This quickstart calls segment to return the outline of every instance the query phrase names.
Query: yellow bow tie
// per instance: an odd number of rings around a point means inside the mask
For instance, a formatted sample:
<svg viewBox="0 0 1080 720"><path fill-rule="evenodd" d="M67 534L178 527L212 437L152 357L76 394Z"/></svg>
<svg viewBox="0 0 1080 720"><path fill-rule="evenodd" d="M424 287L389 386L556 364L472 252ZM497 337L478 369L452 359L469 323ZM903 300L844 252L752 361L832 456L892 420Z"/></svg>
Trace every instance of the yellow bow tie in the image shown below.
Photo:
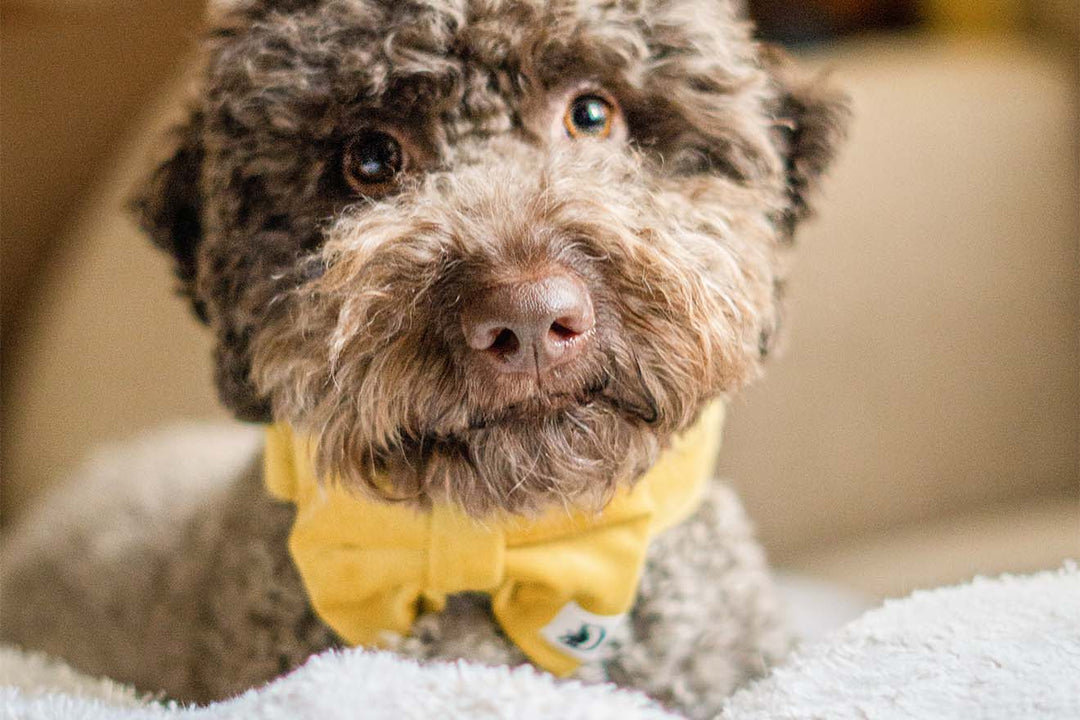
<svg viewBox="0 0 1080 720"><path fill-rule="evenodd" d="M352 645L375 646L389 633L407 635L420 609L442 609L448 595L468 591L488 592L496 619L506 633L533 662L559 676L569 675L584 661L602 658L613 629L633 603L650 538L686 518L695 508L712 470L719 444L724 405L718 401L706 409L698 423L676 439L655 464L631 489L621 489L600 514L555 509L536 519L512 518L475 521L452 505L438 505L426 513L398 504L384 503L351 493L336 483L320 483L314 473L310 442L281 424L268 428L265 455L265 483L275 497L295 504L297 511L288 546L316 612L344 641Z"/></svg>

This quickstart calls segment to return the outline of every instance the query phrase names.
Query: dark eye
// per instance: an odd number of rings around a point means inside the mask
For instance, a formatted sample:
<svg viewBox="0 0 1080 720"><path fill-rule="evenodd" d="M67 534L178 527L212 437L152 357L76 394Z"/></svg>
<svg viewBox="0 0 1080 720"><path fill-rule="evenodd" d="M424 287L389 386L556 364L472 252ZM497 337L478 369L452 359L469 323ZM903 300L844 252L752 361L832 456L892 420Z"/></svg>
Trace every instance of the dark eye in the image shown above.
<svg viewBox="0 0 1080 720"><path fill-rule="evenodd" d="M356 192L365 193L376 191L393 182L403 167L403 155L400 143L390 134L380 131L368 131L353 140L346 150L343 160L343 172L347 181Z"/></svg>
<svg viewBox="0 0 1080 720"><path fill-rule="evenodd" d="M599 95L587 94L576 97L569 105L563 119L564 126L569 136L573 138L591 137L596 138L605 138L610 135L613 121L614 109L611 103Z"/></svg>

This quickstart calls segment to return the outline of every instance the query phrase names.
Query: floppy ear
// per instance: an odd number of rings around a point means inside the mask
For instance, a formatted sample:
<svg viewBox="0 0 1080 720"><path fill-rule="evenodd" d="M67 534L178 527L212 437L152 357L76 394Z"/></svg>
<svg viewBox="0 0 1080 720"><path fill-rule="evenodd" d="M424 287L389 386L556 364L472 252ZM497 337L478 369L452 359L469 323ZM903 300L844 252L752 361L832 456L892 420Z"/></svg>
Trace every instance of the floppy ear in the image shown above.
<svg viewBox="0 0 1080 720"><path fill-rule="evenodd" d="M206 322L205 308L194 292L197 249L202 237L202 214L201 177L204 152L201 139L203 122L201 113L193 112L186 124L175 130L178 145L173 155L156 169L132 204L141 225L157 246L166 251L175 259L174 271L180 282L180 292L191 300L196 314L202 322Z"/></svg>
<svg viewBox="0 0 1080 720"><path fill-rule="evenodd" d="M773 107L776 141L785 160L789 205L781 221L789 236L801 220L813 214L812 203L821 175L827 170L846 135L850 113L848 96L831 86L823 75L809 76L799 72L793 61L779 48L766 45L762 47L762 59L773 80L776 91Z"/></svg>

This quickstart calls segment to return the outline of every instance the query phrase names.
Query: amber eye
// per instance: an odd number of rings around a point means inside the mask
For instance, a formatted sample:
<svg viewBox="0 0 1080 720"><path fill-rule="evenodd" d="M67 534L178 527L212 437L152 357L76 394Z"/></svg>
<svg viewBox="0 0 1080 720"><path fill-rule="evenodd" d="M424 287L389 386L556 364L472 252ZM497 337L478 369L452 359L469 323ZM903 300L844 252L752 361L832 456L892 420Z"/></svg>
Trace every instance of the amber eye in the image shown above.
<svg viewBox="0 0 1080 720"><path fill-rule="evenodd" d="M573 138L591 137L596 138L605 138L610 135L613 121L614 109L611 103L599 95L587 94L576 97L569 105L563 119L564 126L569 136Z"/></svg>
<svg viewBox="0 0 1080 720"><path fill-rule="evenodd" d="M380 131L368 131L358 137L349 144L343 159L343 171L346 179L357 192L364 193L381 189L393 182L403 167L403 155L400 143L390 134Z"/></svg>

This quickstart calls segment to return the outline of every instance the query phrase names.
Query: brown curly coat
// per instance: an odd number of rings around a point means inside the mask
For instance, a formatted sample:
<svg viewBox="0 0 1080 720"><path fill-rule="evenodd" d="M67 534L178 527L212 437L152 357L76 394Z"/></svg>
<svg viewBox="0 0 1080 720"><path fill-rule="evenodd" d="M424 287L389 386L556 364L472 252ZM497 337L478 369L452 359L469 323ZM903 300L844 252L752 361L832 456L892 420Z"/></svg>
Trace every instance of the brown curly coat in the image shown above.
<svg viewBox="0 0 1080 720"><path fill-rule="evenodd" d="M153 240L174 255L182 290L217 337L217 380L223 401L243 420L287 421L313 435L323 471L370 490L375 473L388 473L397 494L422 504L447 499L480 516L498 509L529 514L555 501L602 504L619 483L632 483L674 434L693 422L705 404L755 379L778 330L786 249L841 135L845 110L842 98L819 79L802 80L779 52L760 46L728 0L234 0L212 19L202 83L174 155L157 170L137 207ZM101 517L70 519L44 549L10 556L4 567L5 637L65 655L82 668L189 699L209 700L265 680L335 642L307 605L283 544L290 513L262 496L257 475L242 473L228 493L209 493L201 509L173 521L180 535L166 543L133 531L124 550L96 555ZM639 688L698 717L709 716L732 688L760 671L784 646L763 561L731 493L716 487L697 516L652 547L628 636L618 657L584 676ZM542 388L530 381L487 382L468 370L459 315L477 291L500 279L556 264L586 282L595 306L597 334L586 356ZM423 618L399 650L419 658L465 657L512 664L524 660L492 624L482 599L463 597L444 613ZM350 141L373 128L399 137L409 163L391 187L360 195L342 176ZM568 99L582 92L602 93L617 108L620 131L606 140L573 141L556 129ZM162 505L132 503L122 522L154 528ZM94 584L112 584L108 611L96 610ZM72 542L88 550L75 562Z"/></svg>

